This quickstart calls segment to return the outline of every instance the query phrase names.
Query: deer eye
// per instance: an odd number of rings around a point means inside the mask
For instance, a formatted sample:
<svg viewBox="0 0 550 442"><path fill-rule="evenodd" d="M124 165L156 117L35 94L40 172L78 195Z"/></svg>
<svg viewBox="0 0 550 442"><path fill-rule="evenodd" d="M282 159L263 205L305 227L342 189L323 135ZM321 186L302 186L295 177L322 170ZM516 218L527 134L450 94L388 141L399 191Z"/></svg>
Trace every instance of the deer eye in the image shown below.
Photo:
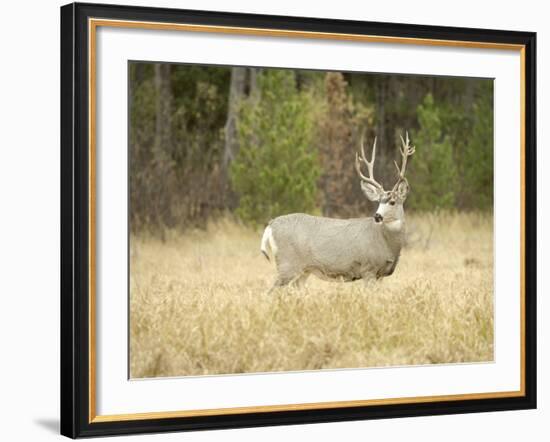
<svg viewBox="0 0 550 442"><path fill-rule="evenodd" d="M395 201L390 201L389 204L393 206L394 204L395 206Z"/></svg>

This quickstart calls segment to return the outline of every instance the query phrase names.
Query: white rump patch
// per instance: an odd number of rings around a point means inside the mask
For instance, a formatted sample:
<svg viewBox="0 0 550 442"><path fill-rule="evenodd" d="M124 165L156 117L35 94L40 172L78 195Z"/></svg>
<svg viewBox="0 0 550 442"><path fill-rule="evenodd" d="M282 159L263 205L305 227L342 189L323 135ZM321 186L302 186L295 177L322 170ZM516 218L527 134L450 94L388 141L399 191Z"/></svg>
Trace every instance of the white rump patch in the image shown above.
<svg viewBox="0 0 550 442"><path fill-rule="evenodd" d="M275 257L277 253L277 247L274 239L272 230L271 226L267 226L263 234L261 242L261 250L266 256L270 256L269 250L271 252L271 256Z"/></svg>

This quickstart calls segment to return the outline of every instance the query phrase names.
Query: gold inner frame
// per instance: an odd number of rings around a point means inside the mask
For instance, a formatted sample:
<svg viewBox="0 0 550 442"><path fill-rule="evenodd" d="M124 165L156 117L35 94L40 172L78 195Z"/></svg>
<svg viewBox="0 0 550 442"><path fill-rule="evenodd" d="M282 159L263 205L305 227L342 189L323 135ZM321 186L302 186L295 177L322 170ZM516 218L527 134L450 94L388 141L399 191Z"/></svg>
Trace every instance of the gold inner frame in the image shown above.
<svg viewBox="0 0 550 442"><path fill-rule="evenodd" d="M99 19L90 18L88 22L89 48L89 172L89 364L89 423L184 417L190 417L301 410L317 410L322 409L397 404L406 404L449 401L520 397L525 395L525 126L525 46L518 44L503 44L499 43L366 35L236 27ZM517 51L520 53L520 180L520 206L521 210L520 247L520 390L514 391L478 393L344 401L222 408L104 415L96 415L96 234L96 45L96 31L99 26L108 27L179 31L262 36L302 38L379 43L490 49Z"/></svg>

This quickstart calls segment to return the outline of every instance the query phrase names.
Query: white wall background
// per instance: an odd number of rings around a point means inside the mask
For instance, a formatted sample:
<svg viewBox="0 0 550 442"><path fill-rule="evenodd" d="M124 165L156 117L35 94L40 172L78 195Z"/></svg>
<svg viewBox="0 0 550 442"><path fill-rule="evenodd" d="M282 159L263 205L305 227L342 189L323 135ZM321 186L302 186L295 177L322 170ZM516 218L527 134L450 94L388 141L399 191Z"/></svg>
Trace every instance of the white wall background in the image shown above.
<svg viewBox="0 0 550 442"><path fill-rule="evenodd" d="M3 4L0 31L1 64L0 70L0 310L0 439L40 441L58 439L59 380L59 7L63 2L56 0L30 0ZM391 2L359 2L351 0L304 2L285 0L266 2L247 0L172 0L119 0L127 4L287 15L534 31L538 31L538 158L539 242L538 246L539 276L539 406L538 410L281 427L127 437L123 440L251 441L262 440L419 440L426 441L493 440L547 440L550 434L550 388L546 375L550 354L550 328L542 317L550 311L550 301L545 297L544 262L550 243L543 227L550 219L550 207L543 201L544 189L550 186L550 178L541 174L550 154L545 147L549 137L543 124L548 118L549 90L545 78L549 78L550 33L547 29L549 15L540 1L507 2L463 0L445 4L435 1L395 0Z"/></svg>

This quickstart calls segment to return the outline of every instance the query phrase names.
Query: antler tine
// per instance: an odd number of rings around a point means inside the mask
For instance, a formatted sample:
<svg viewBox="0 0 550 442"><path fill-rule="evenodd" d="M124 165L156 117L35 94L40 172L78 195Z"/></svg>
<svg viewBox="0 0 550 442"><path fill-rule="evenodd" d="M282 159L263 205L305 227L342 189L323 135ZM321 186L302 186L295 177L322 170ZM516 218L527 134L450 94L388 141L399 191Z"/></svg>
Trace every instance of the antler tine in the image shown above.
<svg viewBox="0 0 550 442"><path fill-rule="evenodd" d="M373 171L373 167L376 155L376 144L377 138L375 137L373 144L373 148L371 157L371 161L369 162L366 158L364 147L364 135L361 140L361 147L362 159L365 163L366 164L369 171L369 175L374 178Z"/></svg>
<svg viewBox="0 0 550 442"><path fill-rule="evenodd" d="M400 138L402 143L402 148L401 146L400 151L402 158L402 164L401 168L398 167L396 161L395 163L399 173L399 177L403 179L406 171L407 161L408 157L415 153L415 146L410 146L410 142L408 132L406 132L406 141L400 134Z"/></svg>
<svg viewBox="0 0 550 442"><path fill-rule="evenodd" d="M361 149L361 157L356 152L356 161L355 163L356 169L361 179L373 185L378 188L383 190L383 186L374 179L373 167L376 156L376 136L374 140L372 154L370 162L367 160L364 148L364 133L361 138L360 151ZM360 161L366 164L368 169L369 177L366 177L361 171Z"/></svg>
<svg viewBox="0 0 550 442"><path fill-rule="evenodd" d="M401 172L400 168L395 160L394 159L394 164L397 170L398 176L400 176L400 172Z"/></svg>
<svg viewBox="0 0 550 442"><path fill-rule="evenodd" d="M361 173L360 164L361 159L360 159L358 154L356 151L356 156L355 167L357 172L361 179L368 181L369 179Z"/></svg>
<svg viewBox="0 0 550 442"><path fill-rule="evenodd" d="M415 151L415 146L410 146L410 142L408 132L407 130L406 135L406 142L400 134L400 136L402 143L402 148L400 148L401 154L404 156L411 156Z"/></svg>
<svg viewBox="0 0 550 442"><path fill-rule="evenodd" d="M399 148L402 158L402 164L400 168L395 160L394 163L397 169L398 175L398 180L394 187L394 191L399 184L399 181L406 180L405 175L407 164L407 158L415 153L415 146L410 146L410 141L408 131L406 131L406 136L404 140L400 134L400 138L403 145Z"/></svg>

